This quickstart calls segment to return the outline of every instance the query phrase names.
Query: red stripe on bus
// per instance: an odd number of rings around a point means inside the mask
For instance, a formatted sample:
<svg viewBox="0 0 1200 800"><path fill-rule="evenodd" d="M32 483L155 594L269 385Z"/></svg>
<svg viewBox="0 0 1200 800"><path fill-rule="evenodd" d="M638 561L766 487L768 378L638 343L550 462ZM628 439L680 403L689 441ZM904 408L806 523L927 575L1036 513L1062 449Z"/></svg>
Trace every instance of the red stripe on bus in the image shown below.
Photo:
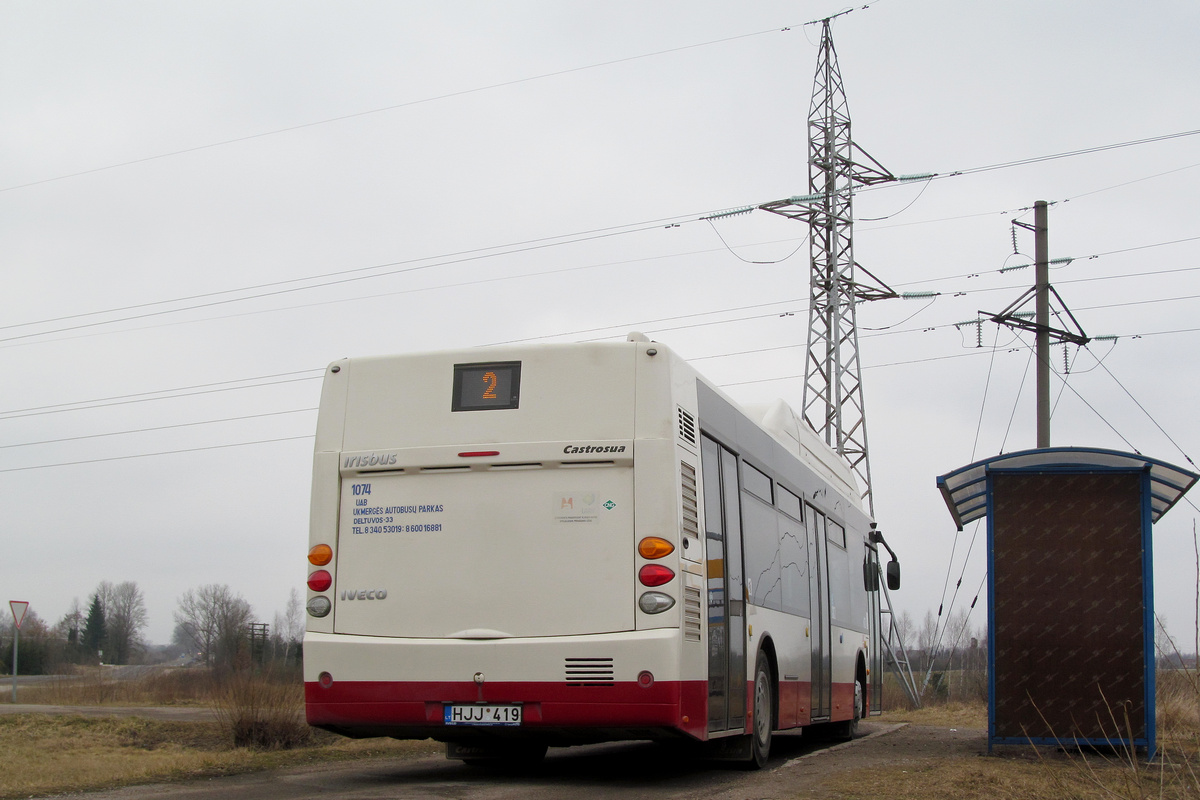
<svg viewBox="0 0 1200 800"><path fill-rule="evenodd" d="M385 726L423 728L442 725L444 703L519 703L524 706L523 727L569 728L614 727L671 729L684 732L698 739L707 739L707 683L703 681L658 682L646 689L631 681L602 686L583 686L530 682L487 682L482 689L472 682L336 682L327 690L314 681L305 684L307 715L309 724L351 729L357 726ZM784 730L809 725L811 720L811 686L808 682L786 681L779 684L777 729ZM848 720L853 712L853 683L832 685L831 721ZM747 683L748 695L754 684Z"/></svg>
<svg viewBox="0 0 1200 800"><path fill-rule="evenodd" d="M352 728L357 725L370 726L424 727L443 724L443 705L447 703L520 703L524 705L523 727L627 727L673 729L704 739L707 717L707 683L703 681L672 682L663 680L646 689L631 681L602 686L582 686L529 682L488 682L481 688L472 682L336 682L327 690L315 682L305 683L307 715L309 724Z"/></svg>

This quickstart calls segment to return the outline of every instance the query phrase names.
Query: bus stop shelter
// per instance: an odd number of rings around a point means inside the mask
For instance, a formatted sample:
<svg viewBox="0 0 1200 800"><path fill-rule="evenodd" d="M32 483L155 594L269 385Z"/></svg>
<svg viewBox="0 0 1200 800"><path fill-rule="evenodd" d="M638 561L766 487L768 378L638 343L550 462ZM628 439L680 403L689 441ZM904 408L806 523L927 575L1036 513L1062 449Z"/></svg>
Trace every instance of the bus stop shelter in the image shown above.
<svg viewBox="0 0 1200 800"><path fill-rule="evenodd" d="M1151 527L1200 477L1189 471L1142 455L1094 448L1046 448L1005 454L979 461L939 477L936 481L959 530L974 520L987 519L988 661L988 750L995 744L1075 744L1146 747L1148 759L1155 753L1155 653Z"/></svg>

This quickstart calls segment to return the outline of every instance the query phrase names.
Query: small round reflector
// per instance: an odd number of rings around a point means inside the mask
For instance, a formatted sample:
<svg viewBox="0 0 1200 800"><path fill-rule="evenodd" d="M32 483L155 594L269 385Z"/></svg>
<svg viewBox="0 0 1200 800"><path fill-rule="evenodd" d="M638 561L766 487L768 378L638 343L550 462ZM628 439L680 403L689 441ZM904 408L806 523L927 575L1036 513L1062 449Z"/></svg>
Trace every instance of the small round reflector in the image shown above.
<svg viewBox="0 0 1200 800"><path fill-rule="evenodd" d="M650 688L654 683L654 676L650 671L646 670L640 672L637 679L638 685L643 688Z"/></svg>
<svg viewBox="0 0 1200 800"><path fill-rule="evenodd" d="M331 609L331 602L327 596L319 595L310 599L306 605L308 613L313 617L322 618L328 615Z"/></svg>
<svg viewBox="0 0 1200 800"><path fill-rule="evenodd" d="M322 569L314 572L308 576L307 585L312 591L319 592L323 592L329 589L332 584L332 575L327 571Z"/></svg>
<svg viewBox="0 0 1200 800"><path fill-rule="evenodd" d="M639 554L644 558L649 559L658 559L666 556L673 552L675 548L671 542L659 537L648 537L643 539L639 542L638 549Z"/></svg>
<svg viewBox="0 0 1200 800"><path fill-rule="evenodd" d="M321 687L327 689L331 687L333 683L332 675L328 672L321 672L318 677L318 682Z"/></svg>
<svg viewBox="0 0 1200 800"><path fill-rule="evenodd" d="M660 613L669 609L675 604L675 599L664 593L655 591L643 593L639 599L638 603L641 610L648 614L655 614Z"/></svg>
<svg viewBox="0 0 1200 800"><path fill-rule="evenodd" d="M317 566L324 566L330 563L333 555L332 548L326 544L319 544L310 549L308 556L310 563Z"/></svg>
<svg viewBox="0 0 1200 800"><path fill-rule="evenodd" d="M643 585L651 587L658 586L668 583L675 577L675 573L669 568L660 564L647 564L640 569L638 575L640 581Z"/></svg>

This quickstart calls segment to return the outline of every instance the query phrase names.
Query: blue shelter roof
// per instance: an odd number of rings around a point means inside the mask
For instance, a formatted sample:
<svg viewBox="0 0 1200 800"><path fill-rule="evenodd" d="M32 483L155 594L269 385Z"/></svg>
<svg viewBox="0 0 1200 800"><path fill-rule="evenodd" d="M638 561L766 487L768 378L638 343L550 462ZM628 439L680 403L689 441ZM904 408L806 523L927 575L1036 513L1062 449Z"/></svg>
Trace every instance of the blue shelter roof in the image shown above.
<svg viewBox="0 0 1200 800"><path fill-rule="evenodd" d="M1200 475L1162 461L1137 454L1094 448L1067 447L1035 449L1003 454L971 464L937 478L937 484L960 531L968 523L985 516L987 512L987 473L996 470L1038 470L1149 470L1151 482L1151 523L1155 522L1179 500L1200 477Z"/></svg>

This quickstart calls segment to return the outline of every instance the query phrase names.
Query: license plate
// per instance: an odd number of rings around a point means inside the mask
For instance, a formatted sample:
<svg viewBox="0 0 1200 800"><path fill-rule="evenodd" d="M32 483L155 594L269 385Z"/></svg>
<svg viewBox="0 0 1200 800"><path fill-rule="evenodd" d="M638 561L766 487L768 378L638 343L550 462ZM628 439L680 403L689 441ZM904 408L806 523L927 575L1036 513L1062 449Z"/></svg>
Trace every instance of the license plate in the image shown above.
<svg viewBox="0 0 1200 800"><path fill-rule="evenodd" d="M446 704L444 708L444 724L448 726L453 725L482 726L520 726L522 722L522 705L474 704Z"/></svg>

